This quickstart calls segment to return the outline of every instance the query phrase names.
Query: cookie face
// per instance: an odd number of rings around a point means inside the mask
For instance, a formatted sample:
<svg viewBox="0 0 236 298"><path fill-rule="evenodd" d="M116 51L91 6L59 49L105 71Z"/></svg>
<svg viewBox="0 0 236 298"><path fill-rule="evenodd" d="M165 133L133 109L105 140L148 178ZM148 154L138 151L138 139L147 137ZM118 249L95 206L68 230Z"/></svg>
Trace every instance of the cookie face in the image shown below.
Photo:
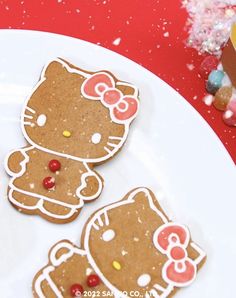
<svg viewBox="0 0 236 298"><path fill-rule="evenodd" d="M54 246L50 251L49 256L49 263L43 269L38 272L33 281L33 294L35 298L64 298L79 297L79 292L77 297L76 295L76 290L83 289L85 295L92 297L102 297L103 294L109 291L91 267L86 257L86 252L83 250L78 248L68 241L61 241Z"/></svg>
<svg viewBox="0 0 236 298"><path fill-rule="evenodd" d="M109 73L104 71L93 74L88 73L84 71L71 66L67 63L59 59L57 59L44 68L39 82L35 88L32 94L26 102L22 116L22 129L25 137L30 144L44 151L71 158L77 160L96 163L104 161L112 156L121 148L127 137L130 124L137 114L139 103L137 99L137 89L129 84L119 81Z"/></svg>
<svg viewBox="0 0 236 298"><path fill-rule="evenodd" d="M90 202L98 198L103 188L103 179L98 173L94 171L94 167L113 157L122 147L128 135L130 125L137 114L139 105L137 88L127 83L118 81L112 74L106 71L91 73L75 67L61 59L56 59L44 67L40 80L25 103L21 119L21 125L24 136L28 142L28 146L12 151L7 157L5 163L6 170L11 178L9 183L8 196L10 202L17 209L27 214L37 214L54 223L66 223L75 219L79 214L85 202Z"/></svg>
<svg viewBox="0 0 236 298"><path fill-rule="evenodd" d="M123 297L129 296L121 293L128 292L137 291L144 297L149 297L147 293L163 297L171 297L176 291L179 288L187 286L193 282L196 277L197 270L201 267L205 258L205 254L191 239L189 231L184 225L170 222L158 203L154 196L148 189L141 188L133 191L126 196L124 200L106 207L95 213L90 220L85 228L84 235L84 247L87 252L87 256L90 263L106 285L110 289L117 295Z"/></svg>

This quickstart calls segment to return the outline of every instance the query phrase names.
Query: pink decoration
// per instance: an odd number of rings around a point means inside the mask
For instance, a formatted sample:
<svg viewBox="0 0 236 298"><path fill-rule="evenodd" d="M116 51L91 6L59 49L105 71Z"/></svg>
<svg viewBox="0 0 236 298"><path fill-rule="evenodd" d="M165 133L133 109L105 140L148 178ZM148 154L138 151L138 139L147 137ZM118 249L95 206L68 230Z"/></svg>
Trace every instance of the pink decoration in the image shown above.
<svg viewBox="0 0 236 298"><path fill-rule="evenodd" d="M196 275L197 269L195 262L188 257L187 248L189 244L190 238L189 232L187 228L181 225L173 223L167 223L158 228L155 232L153 238L154 244L159 251L167 256L168 260L163 267L162 273L165 280L175 286L180 287L186 286L194 280Z"/></svg>
<svg viewBox="0 0 236 298"><path fill-rule="evenodd" d="M124 95L120 90L116 88L115 80L107 73L101 72L102 73L97 73L91 76L85 80L81 87L83 96L86 98L94 100L100 100L105 107L109 108L111 117L114 122L122 123L127 121L131 121L135 117L137 113L139 104L138 100L135 96L131 95Z"/></svg>

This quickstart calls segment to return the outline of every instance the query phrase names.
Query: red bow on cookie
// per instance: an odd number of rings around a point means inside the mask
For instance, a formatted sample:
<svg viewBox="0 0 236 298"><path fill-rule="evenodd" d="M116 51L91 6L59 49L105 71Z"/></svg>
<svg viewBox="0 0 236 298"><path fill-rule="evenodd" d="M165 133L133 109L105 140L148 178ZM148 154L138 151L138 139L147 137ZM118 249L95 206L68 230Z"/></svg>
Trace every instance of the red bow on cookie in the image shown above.
<svg viewBox="0 0 236 298"><path fill-rule="evenodd" d="M185 226L174 223L168 223L159 227L155 232L153 237L154 245L159 251L167 256L169 260L164 264L162 271L163 277L166 282L171 284L177 287L183 287L188 285L193 282L196 276L197 268L196 264L193 260L188 257L187 248L189 244L190 239L190 235L188 230Z"/></svg>
<svg viewBox="0 0 236 298"><path fill-rule="evenodd" d="M129 95L124 95L120 90L115 87L116 85L114 80L112 76L107 73L103 72L99 72L91 76L84 81L81 88L82 95L86 98L94 100L100 100L105 107L109 108L111 117L114 122L121 123L129 122L134 119L137 113L138 109L139 101L135 96ZM121 82L120 85L124 85Z"/></svg>

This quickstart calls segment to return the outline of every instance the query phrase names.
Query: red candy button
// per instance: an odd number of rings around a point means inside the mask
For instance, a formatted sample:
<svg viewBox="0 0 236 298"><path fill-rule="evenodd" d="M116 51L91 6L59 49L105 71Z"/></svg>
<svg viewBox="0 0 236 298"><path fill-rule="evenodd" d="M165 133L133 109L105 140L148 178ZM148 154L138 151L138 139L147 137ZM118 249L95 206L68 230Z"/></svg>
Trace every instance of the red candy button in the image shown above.
<svg viewBox="0 0 236 298"><path fill-rule="evenodd" d="M73 284L70 289L70 293L72 297L79 297L83 294L84 290L82 286L83 285L77 284Z"/></svg>
<svg viewBox="0 0 236 298"><path fill-rule="evenodd" d="M61 163L57 160L54 159L50 161L48 165L49 169L53 172L59 171L61 168Z"/></svg>
<svg viewBox="0 0 236 298"><path fill-rule="evenodd" d="M87 285L90 287L97 287L95 286L99 285L100 281L100 279L96 274L92 274L88 276L87 279Z"/></svg>
<svg viewBox="0 0 236 298"><path fill-rule="evenodd" d="M205 57L200 66L199 73L200 74L202 78L207 79L209 75L212 70L216 70L219 63L218 59L214 56L208 56L206 57Z"/></svg>
<svg viewBox="0 0 236 298"><path fill-rule="evenodd" d="M51 177L47 177L43 179L43 184L44 188L49 190L53 188L55 185L55 178Z"/></svg>

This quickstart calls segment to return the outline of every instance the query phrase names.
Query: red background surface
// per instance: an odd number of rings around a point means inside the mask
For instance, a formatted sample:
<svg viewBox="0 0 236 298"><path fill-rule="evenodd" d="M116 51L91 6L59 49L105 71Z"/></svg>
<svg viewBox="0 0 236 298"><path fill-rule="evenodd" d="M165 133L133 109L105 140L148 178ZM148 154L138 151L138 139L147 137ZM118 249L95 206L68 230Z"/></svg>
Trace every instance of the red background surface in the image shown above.
<svg viewBox="0 0 236 298"><path fill-rule="evenodd" d="M186 48L184 43L188 33L184 30L187 16L186 11L181 8L181 0L63 0L47 0L43 1L37 0L0 0L0 28L27 29L53 32L75 37L95 43L117 52L140 64L159 76L183 95L198 111L212 127L224 144L236 163L236 128L231 128L223 123L221 112L217 111L212 107L206 106L202 99L205 93L204 82L198 75L199 65L203 58L193 49ZM122 38L119 45L114 45L113 41L118 38ZM187 65L194 65L194 69L190 71Z"/></svg>

